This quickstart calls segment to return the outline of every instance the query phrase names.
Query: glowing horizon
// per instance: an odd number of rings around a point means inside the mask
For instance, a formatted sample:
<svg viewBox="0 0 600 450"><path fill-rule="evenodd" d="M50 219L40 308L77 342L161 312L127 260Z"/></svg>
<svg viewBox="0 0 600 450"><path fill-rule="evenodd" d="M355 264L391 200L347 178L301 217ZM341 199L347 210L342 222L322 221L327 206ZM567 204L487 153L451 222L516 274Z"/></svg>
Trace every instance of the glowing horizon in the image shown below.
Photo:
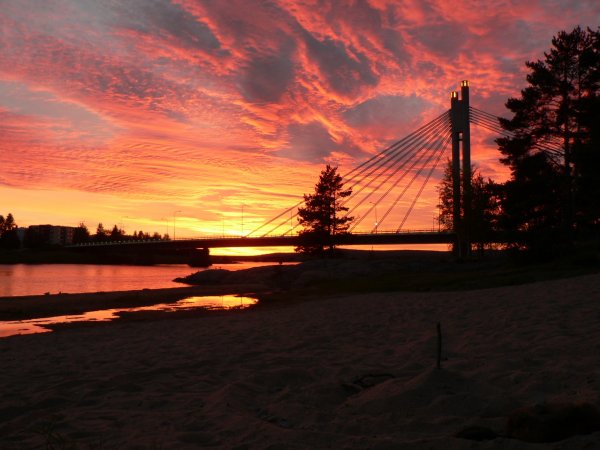
<svg viewBox="0 0 600 450"><path fill-rule="evenodd" d="M468 78L473 106L505 117L504 102L525 86L525 61L542 58L557 31L600 23L600 4L595 1L546 1L454 2L435 0L426 2L373 0L334 2L277 0L269 3L253 1L208 2L192 0L97 2L92 0L0 0L0 168L0 214L12 213L20 227L44 223L75 226L84 221L92 233L100 221L107 229L116 224L129 233L138 230L172 234L175 225L177 238L210 234L243 235L299 201L304 193L310 193L324 164L339 165L341 174L449 108L449 93ZM485 177L503 180L508 172L499 164L492 134L473 128L473 160ZM429 228L435 215L436 193L430 189L418 203L406 228Z"/></svg>

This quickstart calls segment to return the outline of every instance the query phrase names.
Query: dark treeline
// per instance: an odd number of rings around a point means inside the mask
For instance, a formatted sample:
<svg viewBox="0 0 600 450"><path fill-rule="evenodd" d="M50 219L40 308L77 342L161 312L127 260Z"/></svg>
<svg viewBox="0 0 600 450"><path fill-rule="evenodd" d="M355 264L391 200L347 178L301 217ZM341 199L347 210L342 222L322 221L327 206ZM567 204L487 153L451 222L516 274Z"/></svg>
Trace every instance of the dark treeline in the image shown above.
<svg viewBox="0 0 600 450"><path fill-rule="evenodd" d="M80 223L80 225L75 229L73 237L73 243L106 242L140 240L168 240L170 239L168 234L161 235L157 232L150 234L141 230L135 231L130 235L126 234L124 230L115 225L109 230L105 229L102 223L99 223L95 233L91 235L85 223Z"/></svg>
<svg viewBox="0 0 600 450"><path fill-rule="evenodd" d="M15 249L20 247L20 241L16 231L17 225L12 214L8 213L5 219L4 215L0 215L0 249Z"/></svg>
<svg viewBox="0 0 600 450"><path fill-rule="evenodd" d="M475 247L482 249L491 242L495 233L501 232L509 236L511 247L524 248L545 254L568 247L578 241L597 240L600 232L600 31L577 27L570 32L563 31L553 38L551 47L542 60L525 63L528 69L527 84L518 98L510 98L505 105L512 114L512 119L500 119L500 126L514 137L496 139L502 157L500 162L510 168L510 180L501 184L489 179L485 180L477 170L473 170L472 223L466 224ZM445 178L440 187L440 226L450 229L452 222L452 193L451 172L447 168Z"/></svg>
<svg viewBox="0 0 600 450"><path fill-rule="evenodd" d="M0 214L0 249L9 250L18 249L22 247L34 249L74 243L75 244L98 242L127 241L136 240L170 240L169 234L160 235L157 231L151 234L143 231L135 231L131 234L127 234L124 230L115 225L109 230L104 229L103 224L99 223L95 233L91 234L83 222L76 228L46 225L33 226L26 229L19 234L17 224L12 213L8 213L6 217ZM72 230L72 239L66 236L70 235L67 230ZM54 236L49 235L54 231Z"/></svg>

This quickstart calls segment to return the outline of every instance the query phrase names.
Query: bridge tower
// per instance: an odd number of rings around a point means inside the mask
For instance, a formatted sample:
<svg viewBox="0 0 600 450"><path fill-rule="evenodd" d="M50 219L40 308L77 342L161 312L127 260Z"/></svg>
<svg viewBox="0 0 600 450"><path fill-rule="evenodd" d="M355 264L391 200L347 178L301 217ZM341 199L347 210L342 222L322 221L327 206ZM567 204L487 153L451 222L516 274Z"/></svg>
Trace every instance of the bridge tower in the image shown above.
<svg viewBox="0 0 600 450"><path fill-rule="evenodd" d="M471 171L470 138L469 91L469 82L465 79L461 82L460 99L457 91L451 92L451 106L450 111L452 139L452 169L453 191L453 227L457 237L457 241L455 245L455 252L459 258L469 256L471 246L470 235L471 211ZM463 207L461 214L461 203ZM462 184L461 181L461 171L462 173Z"/></svg>

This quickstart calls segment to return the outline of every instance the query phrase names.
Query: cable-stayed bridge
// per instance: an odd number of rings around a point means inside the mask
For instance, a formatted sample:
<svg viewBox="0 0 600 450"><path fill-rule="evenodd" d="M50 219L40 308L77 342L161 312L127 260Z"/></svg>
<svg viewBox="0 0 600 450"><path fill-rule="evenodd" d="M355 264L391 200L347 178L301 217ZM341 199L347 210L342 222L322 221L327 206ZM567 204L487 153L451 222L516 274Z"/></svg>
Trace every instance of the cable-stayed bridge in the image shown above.
<svg viewBox="0 0 600 450"><path fill-rule="evenodd" d="M344 189L352 188L352 194L342 200L341 206L348 208L346 215L354 218L347 233L330 237L330 242L336 245L418 244L446 243L453 244L458 257L469 254L471 243L470 229L471 179L471 124L481 127L501 137L515 137L500 125L502 118L470 106L469 83L463 80L460 90L451 93L450 109L386 148L343 175ZM298 207L302 205L301 201L242 236L230 237L211 237L162 241L131 241L95 243L79 247L89 248L127 246L133 249L155 251L161 249L182 250L233 247L297 246L299 242L298 234ZM407 223L427 188L439 182L444 170L443 166L444 156L450 157L452 178L453 206L452 229L443 231L434 227L428 230L407 230ZM534 146L560 157L560 144L555 141L539 141ZM366 231L358 231L364 228L373 219ZM433 209L438 205L428 205Z"/></svg>

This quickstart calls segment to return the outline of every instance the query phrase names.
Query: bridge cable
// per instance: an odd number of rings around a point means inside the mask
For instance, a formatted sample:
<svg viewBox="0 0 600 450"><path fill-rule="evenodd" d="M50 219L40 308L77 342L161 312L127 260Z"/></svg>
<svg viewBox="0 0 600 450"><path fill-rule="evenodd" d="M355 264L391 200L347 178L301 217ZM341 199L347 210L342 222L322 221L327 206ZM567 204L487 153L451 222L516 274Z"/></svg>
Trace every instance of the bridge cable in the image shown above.
<svg viewBox="0 0 600 450"><path fill-rule="evenodd" d="M472 119L472 123L483 127L498 134L502 137L512 139L518 138L518 135L512 132L503 129L498 125L490 122L485 119L479 117L475 114L473 114ZM538 141L531 143L531 147L543 151L547 152L552 155L556 157L562 156L562 151L561 153L560 147L554 145L546 141L546 142L538 140Z"/></svg>
<svg viewBox="0 0 600 450"><path fill-rule="evenodd" d="M353 189L369 176L386 165L390 159L393 160L400 157L409 149L414 146L414 141L421 139L422 135L436 127L449 117L449 112L447 111L442 114L420 128L373 157L348 173L355 172L359 167L367 165L360 172L349 179L351 180L356 179L369 169L373 169L366 175L364 175L349 188ZM250 235L256 232L291 212L294 209L301 205L305 201L301 201L285 211L252 231L247 235ZM265 233L263 237L269 235L276 230L286 225L288 221L287 216L283 221ZM283 235L290 233L299 226L299 223L285 231ZM297 211L292 217L292 219L298 217ZM386 168L384 174L390 169ZM361 192L365 187L360 189ZM346 184L349 181L345 180ZM349 200L347 199L344 204ZM386 153L388 154L382 157Z"/></svg>
<svg viewBox="0 0 600 450"><path fill-rule="evenodd" d="M420 133L432 123L449 113L446 110L445 112L406 136L398 141L392 144L382 151L381 151L367 160L360 164L349 172L343 175L343 178L347 180L347 181L351 181L355 177L350 177L354 172L358 171L363 168L363 166L370 164L374 161L379 159L396 148L403 145L406 141L410 139L415 135Z"/></svg>
<svg viewBox="0 0 600 450"><path fill-rule="evenodd" d="M262 229L276 220L289 213L299 206L305 201L303 200L291 207L287 209L278 215L269 220L258 227L254 229L244 236L246 236L247 237ZM261 237L267 236L266 235L266 234L262 236ZM286 221L287 223L287 219L286 217Z"/></svg>
<svg viewBox="0 0 600 450"><path fill-rule="evenodd" d="M563 156L561 152L552 147L549 147L538 142L536 142L531 144L531 148L544 152L550 161L557 166L561 165L559 159ZM517 137L513 133L503 130L480 121L473 116L472 121L473 124L481 126L486 129L493 132L498 134L504 138L513 139Z"/></svg>
<svg viewBox="0 0 600 450"><path fill-rule="evenodd" d="M344 204L348 202L351 198L360 193L380 177L384 175L396 165L400 161L405 158L408 152L419 147L423 140L432 133L436 133L440 125L449 119L449 114L443 114L429 124L430 125L417 136L415 136L405 143L401 149L392 155L388 155L385 159L381 159L379 165L367 173L358 181L351 186L353 193L352 197L345 200ZM367 178L370 180L357 191L353 189L362 183ZM383 172L373 178L372 176L377 170L383 168L384 168Z"/></svg>
<svg viewBox="0 0 600 450"><path fill-rule="evenodd" d="M448 120L450 111L446 111L398 141L394 143L346 173L343 177L345 183L353 182L350 188L362 186L341 204L344 205L354 199L367 188L384 176L392 169L391 174L381 182L365 197L350 209L345 217L353 212L369 198L384 184L388 181L429 145L434 141L434 133L447 132L449 128L443 126ZM519 137L516 133L505 129L500 125L500 120L509 120L470 106L470 119L472 123L499 134L503 137L513 139ZM531 146L548 153L552 161L558 164L554 157L563 157L562 146L558 141L558 137L552 136L543 140L538 140ZM353 230L382 201L386 198L389 193L422 159L427 152L425 151L393 185L373 205L350 229ZM302 200L245 235L246 237L255 233L298 208L305 201ZM424 168L422 166L401 194L377 223L381 224ZM423 184L398 229L401 229L413 208L425 185ZM445 143L426 179L426 183L433 172L448 144L447 138ZM284 226L288 221L287 217L281 223L264 234L263 237ZM283 234L290 233L300 225L298 223ZM298 211L290 219L298 218ZM425 164L431 161L432 153Z"/></svg>
<svg viewBox="0 0 600 450"><path fill-rule="evenodd" d="M509 138L513 138L518 137L517 134L511 131L503 129L499 123L488 117L482 116L477 111L472 111L472 122L483 127ZM539 140L531 145L533 146L556 154L560 154L561 147L560 144L553 144L554 140Z"/></svg>
<svg viewBox="0 0 600 450"><path fill-rule="evenodd" d="M439 132L447 132L450 127L450 123L445 124L441 125L437 134L432 134L422 145L419 151L420 155L402 175L388 188L386 192L379 197L379 198L367 212L353 224L349 231L353 230L363 221L365 217L369 216L375 207L382 202L397 185L403 180L405 176L419 164L427 153L428 151L420 152L428 147L430 152L431 150L430 145L438 139L439 139ZM392 175L394 175L405 166L403 165L396 169ZM352 209L355 210L358 206L366 201L366 199L364 199ZM389 210L382 218L381 223L389 213ZM409 188L406 186L403 193ZM385 181L389 180L389 176ZM381 186L381 182L377 189ZM369 195L375 192L373 191ZM426 160L425 164L427 164ZM421 167L420 171L422 171Z"/></svg>
<svg viewBox="0 0 600 450"><path fill-rule="evenodd" d="M513 139L518 137L516 133L505 129L500 125L499 120L502 117L493 116L490 114L472 107L471 119L474 124L479 125L489 130L497 133L504 137ZM548 152L555 156L562 156L562 146L557 142L554 136L550 138L542 140L538 140L531 145L539 150ZM531 133L532 137L535 134Z"/></svg>
<svg viewBox="0 0 600 450"><path fill-rule="evenodd" d="M442 157L446 152L448 146L451 141L451 135L447 139L443 147L439 153L424 182L421 186L417 194L413 200L410 206L398 228L395 232L399 233L413 210L416 203L420 197L424 189L432 175L434 171L437 167Z"/></svg>
<svg viewBox="0 0 600 450"><path fill-rule="evenodd" d="M428 141L432 141L434 137L438 134L439 130L444 124L443 119L450 119L443 114L439 118L429 123L436 122L433 127L428 127L428 129L421 132L419 136L414 136L404 144L403 148L392 156L388 155L377 162L377 166L350 187L353 189L362 181L383 167L383 172L378 174L371 179L357 191L352 192L352 195L341 203L342 207L357 197L362 191L388 172L404 159L409 158L400 167L391 174L375 188L357 205L352 208L354 210L363 203L376 191L410 161L423 147ZM265 236L271 233L277 229L287 224L288 218L267 232ZM283 235L290 233L301 224L298 223L286 231ZM418 147L417 153L407 153L411 150L413 150ZM392 165L389 165L388 160L393 161ZM350 211L343 217L347 217L351 213ZM293 217L297 217L299 213L295 213Z"/></svg>
<svg viewBox="0 0 600 450"><path fill-rule="evenodd" d="M386 178L382 181L374 188L372 189L370 193L355 205L346 215L346 218L348 216L366 201L387 182L410 162L412 158L416 156L427 147L431 145L435 140L436 138L444 128L449 127L449 123L440 123L437 127L426 134L420 141L416 143L418 150L412 154L409 159L405 161ZM399 179L392 185L391 189L397 185L407 174L423 157L422 154ZM373 208L372 206L366 214L367 215L387 196L386 192L379 200L375 202ZM363 219L359 219L359 224ZM354 229L355 225L351 228ZM395 163L392 167L396 165Z"/></svg>
<svg viewBox="0 0 600 450"><path fill-rule="evenodd" d="M346 183L354 181L358 177L363 176L360 180L354 183L354 185L361 183L364 178L372 173L372 170L368 175L364 175L366 171L374 167L382 167L387 161L392 160L401 154L415 142L422 138L422 136L428 133L431 128L436 126L442 121L446 120L450 113L446 112L420 128L418 132L414 132L402 140L395 144L393 149L384 156L382 156L377 160L372 161L371 163L359 171L359 173L349 178L344 178Z"/></svg>
<svg viewBox="0 0 600 450"><path fill-rule="evenodd" d="M389 194L408 174L423 158L426 153L426 151L420 155L417 160L413 162L411 166L398 178L395 183L390 186L386 192L380 196L379 200L377 200L369 210L364 214L362 218L357 221L352 228L353 229L367 216L375 209L377 205L381 203ZM428 147L430 149L439 134L437 133L428 138L427 141L423 142L420 151L424 150ZM394 176L400 169L404 168L406 164L404 164L394 172ZM384 221L387 214L381 217L383 218L378 222L380 223ZM449 129L450 125L448 124L444 127ZM382 182L376 189L380 188ZM359 204L364 203L365 199ZM384 181L389 181L389 178ZM407 187L403 192L406 192ZM443 129L439 130L443 132ZM359 206L358 204L355 209Z"/></svg>
<svg viewBox="0 0 600 450"><path fill-rule="evenodd" d="M496 116L483 110L474 107L470 107L470 111L478 113L481 116L486 117L492 121L496 125L501 127L500 121L510 122L510 120L499 116ZM553 142L561 149L563 144L561 139L556 136L552 135L544 139L549 143ZM515 134L515 133L509 130L502 129L503 131ZM530 128L526 129L532 133L534 131Z"/></svg>
<svg viewBox="0 0 600 450"><path fill-rule="evenodd" d="M450 130L452 129L450 125L444 130L446 136L440 137L432 151L430 150L430 154L428 158L425 162L414 174L412 178L402 191L396 198L384 214L380 222L384 221L387 217L410 188L420 174L438 152L441 154L440 150L442 147L444 142L451 138Z"/></svg>

